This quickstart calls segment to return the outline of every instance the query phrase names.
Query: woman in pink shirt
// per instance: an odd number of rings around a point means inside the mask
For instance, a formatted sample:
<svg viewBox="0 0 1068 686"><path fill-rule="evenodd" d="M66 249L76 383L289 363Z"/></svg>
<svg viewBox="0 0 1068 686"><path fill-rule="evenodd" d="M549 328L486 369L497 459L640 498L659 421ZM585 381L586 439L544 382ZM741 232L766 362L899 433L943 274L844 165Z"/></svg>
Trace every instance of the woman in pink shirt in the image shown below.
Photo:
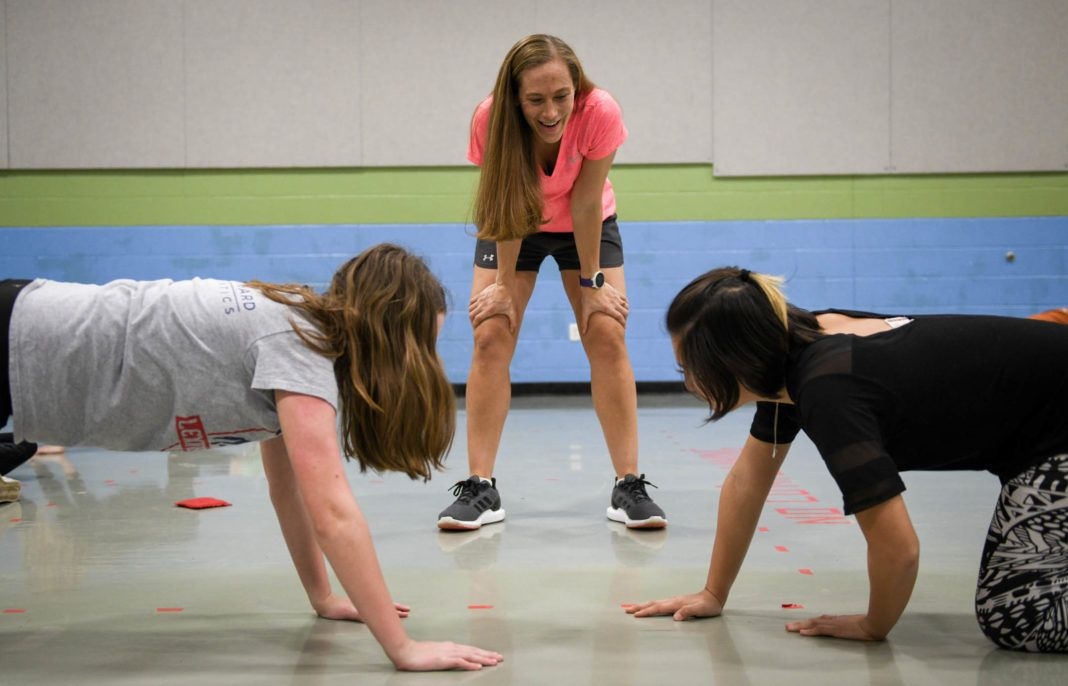
<svg viewBox="0 0 1068 686"><path fill-rule="evenodd" d="M441 529L475 529L504 519L505 514L492 472L510 401L510 366L526 306L532 294L542 259L550 255L556 260L590 365L593 400L617 477L606 516L631 528L662 528L668 523L663 511L647 496L645 476L637 471L637 392L624 338L628 307L625 288L622 245L616 220L614 191L607 177L615 152L627 137L619 106L609 94L590 83L572 49L557 37L534 34L519 41L508 53L499 71L493 94L478 105L472 119L468 160L482 167L474 214L478 232L469 315L474 331L474 353L466 391L468 454L471 477L455 484L456 501L438 516Z"/></svg>

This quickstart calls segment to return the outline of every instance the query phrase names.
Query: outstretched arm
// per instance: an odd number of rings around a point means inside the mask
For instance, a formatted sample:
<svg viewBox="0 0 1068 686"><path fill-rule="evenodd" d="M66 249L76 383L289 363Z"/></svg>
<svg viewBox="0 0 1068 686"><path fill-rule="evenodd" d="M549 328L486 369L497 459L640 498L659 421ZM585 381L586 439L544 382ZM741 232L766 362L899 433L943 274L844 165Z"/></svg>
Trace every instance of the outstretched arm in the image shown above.
<svg viewBox="0 0 1068 686"><path fill-rule="evenodd" d="M917 575L919 563L919 542L901 496L897 496L855 515L868 543L869 605L867 615L826 615L786 625L787 630L809 636L828 636L859 640L883 640L897 622L910 599Z"/></svg>
<svg viewBox="0 0 1068 686"><path fill-rule="evenodd" d="M716 616L721 613L745 557L767 496L790 446L780 444L772 457L773 445L750 436L723 484L719 502L715 540L708 574L704 588L696 593L628 607L627 612L638 617L672 614L676 620L698 617Z"/></svg>
<svg viewBox="0 0 1068 686"><path fill-rule="evenodd" d="M282 534L310 603L319 616L329 619L363 621L348 596L334 594L323 558L293 473L283 439L279 437L260 443L262 460L269 485L271 499L281 527ZM409 607L396 603L395 607L400 617L408 617Z"/></svg>
<svg viewBox="0 0 1068 686"><path fill-rule="evenodd" d="M476 669L499 662L501 658L497 653L450 643L415 642L409 638L401 623L382 575L368 527L351 491L338 450L335 412L329 404L319 398L276 390L276 403L286 451L307 522L301 525L299 515L287 514L290 534L311 531L318 547L326 557L354 606L397 668L407 670ZM309 542L296 541L289 546L297 551L294 560L303 581L315 593L322 593L326 570L313 560L317 555Z"/></svg>

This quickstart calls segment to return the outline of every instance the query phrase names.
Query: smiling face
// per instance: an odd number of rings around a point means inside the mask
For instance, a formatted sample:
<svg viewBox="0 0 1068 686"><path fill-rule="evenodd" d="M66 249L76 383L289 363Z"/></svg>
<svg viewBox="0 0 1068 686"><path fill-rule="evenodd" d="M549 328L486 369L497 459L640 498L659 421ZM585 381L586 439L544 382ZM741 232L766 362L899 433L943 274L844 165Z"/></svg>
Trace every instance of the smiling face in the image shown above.
<svg viewBox="0 0 1068 686"><path fill-rule="evenodd" d="M536 140L545 145L551 146L560 142L566 125L574 107L575 87L567 66L563 60L555 59L538 66L528 69L521 74L519 80L519 99L525 121L535 134Z"/></svg>

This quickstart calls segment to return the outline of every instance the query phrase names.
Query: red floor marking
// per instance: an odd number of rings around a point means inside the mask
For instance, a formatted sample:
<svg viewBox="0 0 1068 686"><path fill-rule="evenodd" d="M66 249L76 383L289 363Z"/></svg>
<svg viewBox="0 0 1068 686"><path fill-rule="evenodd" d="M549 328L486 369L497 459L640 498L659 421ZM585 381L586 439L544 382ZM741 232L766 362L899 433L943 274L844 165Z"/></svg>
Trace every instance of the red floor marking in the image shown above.
<svg viewBox="0 0 1068 686"><path fill-rule="evenodd" d="M800 574L807 575L813 575L813 571L811 569L803 568L798 570Z"/></svg>
<svg viewBox="0 0 1068 686"><path fill-rule="evenodd" d="M11 518L9 521L13 523L17 523L22 521L22 518Z"/></svg>
<svg viewBox="0 0 1068 686"><path fill-rule="evenodd" d="M784 546L775 546L775 550L781 552L788 552L788 548Z"/></svg>
<svg viewBox="0 0 1068 686"><path fill-rule="evenodd" d="M25 609L13 608L3 609L3 614L19 614L27 612Z"/></svg>
<svg viewBox="0 0 1068 686"><path fill-rule="evenodd" d="M468 605L467 608L472 610L487 609L492 609L495 607L492 605Z"/></svg>
<svg viewBox="0 0 1068 686"><path fill-rule="evenodd" d="M116 481L112 480L106 480L104 483L107 485L114 485Z"/></svg>
<svg viewBox="0 0 1068 686"><path fill-rule="evenodd" d="M782 603L782 609L804 609L804 606L802 604L792 603Z"/></svg>
<svg viewBox="0 0 1068 686"><path fill-rule="evenodd" d="M848 524L852 522L838 508L811 508L802 507L798 508L775 508L777 513L800 524Z"/></svg>
<svg viewBox="0 0 1068 686"><path fill-rule="evenodd" d="M47 507L56 507L56 503L49 501L46 506Z"/></svg>
<svg viewBox="0 0 1068 686"><path fill-rule="evenodd" d="M760 527L758 530L761 532L768 532L770 528L766 527Z"/></svg>
<svg viewBox="0 0 1068 686"><path fill-rule="evenodd" d="M160 607L155 609L157 613L173 613L182 612L185 608L173 607Z"/></svg>

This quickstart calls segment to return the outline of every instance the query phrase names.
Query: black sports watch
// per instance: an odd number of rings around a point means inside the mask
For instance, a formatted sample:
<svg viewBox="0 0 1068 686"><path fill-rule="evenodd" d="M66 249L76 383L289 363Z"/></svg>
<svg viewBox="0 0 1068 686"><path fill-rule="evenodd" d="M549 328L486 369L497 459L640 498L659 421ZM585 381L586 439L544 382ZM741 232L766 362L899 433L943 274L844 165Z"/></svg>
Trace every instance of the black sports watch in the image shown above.
<svg viewBox="0 0 1068 686"><path fill-rule="evenodd" d="M582 278L580 275L579 282L580 286L583 287L595 289L599 289L603 287L605 280L603 272L598 271L592 275L592 278L588 279Z"/></svg>

